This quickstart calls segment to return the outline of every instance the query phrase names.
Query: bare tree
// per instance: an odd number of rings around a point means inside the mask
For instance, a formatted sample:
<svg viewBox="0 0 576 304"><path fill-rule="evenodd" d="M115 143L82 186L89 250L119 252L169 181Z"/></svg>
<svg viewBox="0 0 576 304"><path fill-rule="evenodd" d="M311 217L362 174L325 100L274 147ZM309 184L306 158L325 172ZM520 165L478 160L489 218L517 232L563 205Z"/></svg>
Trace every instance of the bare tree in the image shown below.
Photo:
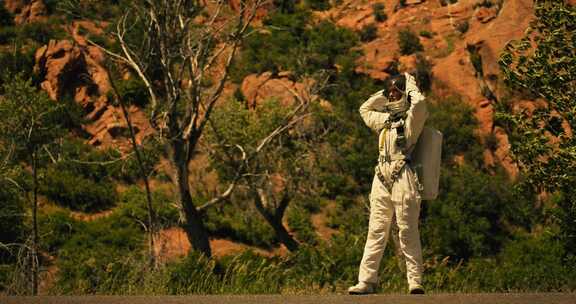
<svg viewBox="0 0 576 304"><path fill-rule="evenodd" d="M144 183L146 196L147 222L146 229L148 233L149 257L150 267L157 268L157 260L155 252L155 238L157 230L156 227L156 214L153 206L152 195L149 180L149 170L147 170L143 157L142 152L137 142L135 132L126 103L123 97L120 95L113 78L109 77L112 88L116 99L121 107L122 113L128 127L130 139L140 173L142 179Z"/></svg>
<svg viewBox="0 0 576 304"><path fill-rule="evenodd" d="M128 66L131 70L145 85L150 98L149 119L164 146L174 172L172 178L177 190L183 216L183 227L193 248L209 256L211 252L207 232L192 196L189 178L189 164L197 149L198 143L212 112L224 89L232 62L243 38L248 34L249 25L256 15L256 10L264 4L265 0L240 1L239 12L226 15L227 1L157 0L134 0L130 10L123 15L117 23L114 35L119 45L120 52L102 48L108 55Z"/></svg>
<svg viewBox="0 0 576 304"><path fill-rule="evenodd" d="M252 113L250 109L227 108L225 115L217 114L218 121L211 121L211 140L217 143L217 147L207 147L215 160L224 163L225 171L233 171L233 181L241 184L245 190L247 198L253 201L255 208L273 229L278 240L291 251L299 249L299 243L289 232L283 223L285 211L296 196L305 195L313 188L305 168L314 167L310 163L315 146L321 141L327 131L313 121L311 105L318 104L318 94L326 85L329 79L321 72L316 80L304 79L304 87L299 92L288 86L284 88L294 96L294 103L288 111L285 106L279 111L270 110L271 114L265 110L258 108ZM249 121L249 125L239 126L233 116L259 116L255 121L245 117L240 118L239 121ZM243 127L247 130L239 133L232 129ZM277 118L278 113L283 115L282 119ZM241 151L240 156L232 151ZM221 178L226 179L225 173ZM237 176L242 177L239 182ZM303 123L308 119L308 124ZM271 120L275 125L270 125ZM264 134L259 136L265 129Z"/></svg>

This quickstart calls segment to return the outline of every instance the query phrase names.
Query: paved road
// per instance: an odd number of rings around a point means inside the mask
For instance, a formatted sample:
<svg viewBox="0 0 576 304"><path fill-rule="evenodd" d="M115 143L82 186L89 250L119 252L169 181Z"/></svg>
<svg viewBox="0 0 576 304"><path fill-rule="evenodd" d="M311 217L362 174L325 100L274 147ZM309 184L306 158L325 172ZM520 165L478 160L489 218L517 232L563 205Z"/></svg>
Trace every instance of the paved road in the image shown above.
<svg viewBox="0 0 576 304"><path fill-rule="evenodd" d="M393 303L398 304L576 304L576 293L537 293L531 294L524 293L520 294L446 294L424 295L376 295L364 296L330 295L291 296L287 295L227 295L197 296L136 296L132 297L118 296L82 296L66 297L58 296L50 297L46 296L34 297L0 297L0 304L113 304L247 304L251 303L264 304L342 304L346 303L373 304Z"/></svg>

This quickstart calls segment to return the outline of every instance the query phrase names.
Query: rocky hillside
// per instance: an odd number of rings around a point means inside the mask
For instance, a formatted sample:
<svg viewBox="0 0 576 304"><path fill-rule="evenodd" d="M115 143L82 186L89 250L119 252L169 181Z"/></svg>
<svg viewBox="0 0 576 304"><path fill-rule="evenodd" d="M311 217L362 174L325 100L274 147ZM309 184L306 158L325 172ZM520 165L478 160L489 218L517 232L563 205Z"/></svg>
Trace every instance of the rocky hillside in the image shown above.
<svg viewBox="0 0 576 304"><path fill-rule="evenodd" d="M423 61L432 66L431 94L441 99L448 96L457 95L476 110L476 116L481 124L478 132L480 140L497 140L496 144L484 151L484 161L489 166L501 164L511 176L516 176L517 170L508 155L507 135L493 123L494 103L501 98L509 98L502 83L497 63L499 54L507 42L521 37L532 17L532 1L522 0L488 0L432 1L410 0L403 1L347 0L343 1L331 1L332 5L329 9L313 13L317 20L328 20L359 33L363 41L361 47L363 55L356 63L357 72L364 73L375 79L386 79L393 70L417 72L419 62ZM97 146L124 145L121 136L126 125L121 118L119 109L109 101L110 81L103 67L105 55L102 51L86 42L85 35L99 35L107 24L94 20L66 22L60 29L67 33L62 40L51 40L45 45L36 47L34 59L34 71L40 79L41 86L55 101L68 95L83 107L87 121L83 128L90 136L90 143ZM301 85L292 81L288 70L277 75L268 73L247 76L238 88L252 105L269 96L275 96L281 99L290 99L285 86L298 90ZM46 0L6 0L3 5L14 17L14 25L19 26L34 23L45 23L60 12L51 9ZM403 55L398 42L400 33L407 30L415 34L423 48L420 54ZM136 105L131 107L139 141L151 132L143 114ZM271 4L259 11L260 20L273 8ZM231 83L227 89L229 96L237 89L237 85ZM230 1L231 9L237 9L237 1Z"/></svg>

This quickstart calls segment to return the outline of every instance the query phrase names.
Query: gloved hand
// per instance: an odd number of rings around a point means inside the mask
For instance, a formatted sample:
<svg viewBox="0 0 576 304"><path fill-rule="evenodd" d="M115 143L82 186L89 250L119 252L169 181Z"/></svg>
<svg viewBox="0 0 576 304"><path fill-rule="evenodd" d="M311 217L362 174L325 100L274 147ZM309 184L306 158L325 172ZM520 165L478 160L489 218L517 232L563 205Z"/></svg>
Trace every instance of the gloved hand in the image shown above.
<svg viewBox="0 0 576 304"><path fill-rule="evenodd" d="M410 74L406 72L404 74L406 78L406 95L409 96L410 102L411 103L416 103L420 101L420 100L424 98L420 91L420 90L417 85L415 77Z"/></svg>

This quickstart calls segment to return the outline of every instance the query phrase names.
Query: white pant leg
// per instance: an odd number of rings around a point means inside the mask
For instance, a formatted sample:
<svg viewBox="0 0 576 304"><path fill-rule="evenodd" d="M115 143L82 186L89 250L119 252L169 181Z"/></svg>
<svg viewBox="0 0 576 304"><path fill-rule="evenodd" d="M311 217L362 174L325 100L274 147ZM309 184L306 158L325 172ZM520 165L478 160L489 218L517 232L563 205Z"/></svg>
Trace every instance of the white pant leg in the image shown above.
<svg viewBox="0 0 576 304"><path fill-rule="evenodd" d="M379 180L376 175L373 180L372 189L370 195L370 213L368 233L362 260L360 264L358 280L362 282L377 283L378 279L378 271L381 259L389 236L390 226L394 211L394 207L390 199L390 195Z"/></svg>
<svg viewBox="0 0 576 304"><path fill-rule="evenodd" d="M421 200L418 198L405 197L401 202L394 202L397 222L399 229L399 237L401 250L405 257L407 273L407 278L410 289L422 287L422 273L423 269L422 262L422 254L419 230L419 217Z"/></svg>

